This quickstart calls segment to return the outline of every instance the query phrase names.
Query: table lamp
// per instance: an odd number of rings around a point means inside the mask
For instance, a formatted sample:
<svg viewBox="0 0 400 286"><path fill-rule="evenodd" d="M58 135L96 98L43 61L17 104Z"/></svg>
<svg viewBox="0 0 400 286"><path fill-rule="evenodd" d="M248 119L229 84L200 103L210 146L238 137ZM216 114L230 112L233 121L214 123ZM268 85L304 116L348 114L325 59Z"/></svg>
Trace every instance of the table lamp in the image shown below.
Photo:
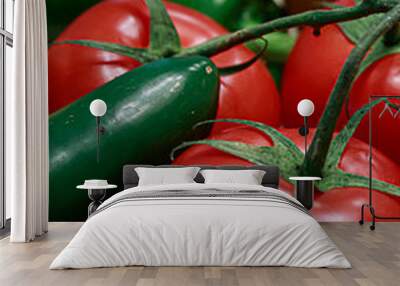
<svg viewBox="0 0 400 286"><path fill-rule="evenodd" d="M312 101L308 99L304 99L299 102L297 106L297 110L300 115L304 117L304 126L300 127L299 132L300 135L304 136L305 140L305 154L307 151L307 136L309 132L308 123L308 117L310 117L314 112L314 105Z"/></svg>

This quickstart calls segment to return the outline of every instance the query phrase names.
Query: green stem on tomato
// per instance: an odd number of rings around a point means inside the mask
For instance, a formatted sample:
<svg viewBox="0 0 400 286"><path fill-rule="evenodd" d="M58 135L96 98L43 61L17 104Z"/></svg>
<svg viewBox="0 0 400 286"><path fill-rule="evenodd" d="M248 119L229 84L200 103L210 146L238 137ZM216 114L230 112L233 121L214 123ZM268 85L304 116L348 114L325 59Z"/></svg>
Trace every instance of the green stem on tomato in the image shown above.
<svg viewBox="0 0 400 286"><path fill-rule="evenodd" d="M152 2L148 0L151 4L152 10L157 10L158 15L163 15L163 21L151 21L155 27L151 29L153 32L151 38L150 49L140 49L106 43L102 43L89 40L78 40L61 42L64 43L82 45L104 50L133 58L143 63L147 63L165 57L180 57L198 55L210 57L230 49L236 46L263 36L270 33L289 28L304 25L308 25L316 27L321 27L328 24L353 20L377 13L384 12L392 8L394 3L398 3L398 0L366 0L357 6L351 7L339 8L331 10L315 10L302 13L277 19L214 38L208 41L192 47L184 49L180 48L175 28L164 8L156 9L157 5L162 5L162 1ZM159 48L163 41L159 39L169 39L171 40L167 47ZM160 26L165 26L163 29L155 28Z"/></svg>
<svg viewBox="0 0 400 286"><path fill-rule="evenodd" d="M167 57L174 54L178 53L180 51L181 47L180 39L176 29L166 9L161 0L145 0L150 13L151 22L150 25L150 51L161 56Z"/></svg>
<svg viewBox="0 0 400 286"><path fill-rule="evenodd" d="M319 181L316 185L320 191L327 191L331 189L338 188L353 188L351 187L368 188L369 186L369 178L367 177L349 173L347 173L339 169L338 169L333 173L329 176L324 178L324 180ZM400 196L400 188L396 185L375 179L372 179L372 188L374 189L391 195Z"/></svg>
<svg viewBox="0 0 400 286"><path fill-rule="evenodd" d="M280 30L303 25L318 26L320 27L328 24L356 19L375 13L384 12L393 7L393 1L383 0L377 0L373 1L365 1L361 4L353 7L339 8L331 10L316 10L276 19L262 24L240 30L232 33L217 37L211 40L193 47L184 49L174 56L202 55L209 57L227 50L235 46L262 36L269 33Z"/></svg>
<svg viewBox="0 0 400 286"><path fill-rule="evenodd" d="M321 172L325 164L329 148L335 128L338 119L344 103L359 69L362 61L370 48L379 38L397 24L400 19L400 3L386 14L382 21L363 38L352 51L346 61L328 101L323 114L318 125L316 133L309 149L306 155L302 168L302 175L311 175L322 176Z"/></svg>

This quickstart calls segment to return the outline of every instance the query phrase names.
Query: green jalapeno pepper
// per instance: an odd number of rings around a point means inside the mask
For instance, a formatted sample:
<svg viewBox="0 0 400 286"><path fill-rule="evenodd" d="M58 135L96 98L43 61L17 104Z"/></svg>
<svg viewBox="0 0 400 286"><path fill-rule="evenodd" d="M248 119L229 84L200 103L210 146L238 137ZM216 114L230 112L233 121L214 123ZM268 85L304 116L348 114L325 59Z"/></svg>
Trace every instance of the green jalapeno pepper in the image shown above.
<svg viewBox="0 0 400 286"><path fill-rule="evenodd" d="M82 220L86 219L87 193L74 189L86 179L105 178L111 183L117 183L121 189L122 165L132 163L154 163L165 162L172 148L185 140L206 135L207 129L193 130L192 126L198 122L215 117L218 99L219 83L219 74L215 65L207 58L196 56L184 58L169 58L156 61L135 69L117 78L51 115L49 122L50 154L50 220L55 221ZM104 99L108 108L106 115L100 121L105 130L100 142L100 164L96 160L97 148L96 121L89 111L89 105L95 99Z"/></svg>

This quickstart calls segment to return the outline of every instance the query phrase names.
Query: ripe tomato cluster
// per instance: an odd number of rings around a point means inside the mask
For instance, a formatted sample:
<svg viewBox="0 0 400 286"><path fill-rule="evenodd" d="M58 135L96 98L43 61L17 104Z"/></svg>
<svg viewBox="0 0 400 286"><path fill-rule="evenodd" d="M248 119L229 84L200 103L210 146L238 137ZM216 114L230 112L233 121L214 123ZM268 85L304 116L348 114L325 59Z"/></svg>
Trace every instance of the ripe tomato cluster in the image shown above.
<svg viewBox="0 0 400 286"><path fill-rule="evenodd" d="M310 121L312 126L316 126L337 78L346 59L354 46L337 25L329 25L321 29L321 35L316 37L311 28L304 27L286 64L281 85L282 91L280 96L266 65L262 61L258 61L250 67L238 73L221 78L217 118L233 118L253 120L276 127L301 147L303 142L297 133L297 129L302 123L302 118L297 114L296 107L300 100L306 98L313 100L316 107L315 113ZM49 108L51 114L124 73L141 65L133 59L104 51L76 45L52 45L49 50ZM144 48L149 46L150 16L144 0L105 0L93 6L70 24L56 41L83 39L114 43L133 47ZM383 58L367 68L356 81L350 93L349 110L351 115L366 102L373 94L400 95L400 82L398 78L400 64L400 55L396 54ZM178 32L183 47L190 47L213 38L228 33L225 28L201 13L177 4L165 2L167 10ZM323 193L317 192L314 213L320 220L358 220L359 205L367 200L367 190L359 188L340 188ZM395 121L385 118L378 124L386 124L385 128L375 135L381 137L376 146L380 151L376 156L374 168L377 178L400 186L400 167L384 154L388 155L400 164L400 153L397 147L400 137L395 128ZM362 140L352 139L342 155L340 166L342 170L366 176L368 147L365 140L367 136L366 122L364 120L355 136ZM206 146L195 146L186 150L176 159L175 164L249 164L249 162ZM214 125L210 137L259 145L270 146L272 141L264 134L246 127L240 127L219 123ZM211 58L218 68L242 63L255 55L243 46L239 46ZM378 207L381 215L400 215L400 198L375 191ZM349 118L343 111L337 127L342 128ZM337 4L354 5L353 0L342 0Z"/></svg>

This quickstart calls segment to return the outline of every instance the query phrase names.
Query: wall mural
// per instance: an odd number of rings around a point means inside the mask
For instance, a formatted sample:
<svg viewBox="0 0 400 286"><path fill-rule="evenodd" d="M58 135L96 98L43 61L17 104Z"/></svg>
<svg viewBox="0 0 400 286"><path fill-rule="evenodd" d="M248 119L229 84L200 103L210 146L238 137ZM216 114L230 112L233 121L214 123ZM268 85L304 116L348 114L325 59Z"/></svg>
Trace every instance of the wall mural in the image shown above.
<svg viewBox="0 0 400 286"><path fill-rule="evenodd" d="M324 15L311 20L301 16L296 21L309 25L286 30L282 27L294 26L294 18L279 22L273 29L263 23L315 8L316 1L277 1L280 5L271 0L172 0L164 3L167 14L160 0L83 0L79 1L47 0L49 45L50 221L86 220L88 202L87 193L75 188L86 179L99 178L121 186L122 166L126 164L272 164L280 166L283 191L294 192L289 177L300 175L323 176L317 185L313 214L319 221L358 221L361 203L368 202L369 148L368 110L372 110L373 131L373 189L374 203L378 213L385 216L400 216L400 133L396 132L400 122L398 111L399 100L390 96L400 96L400 60L398 38L389 32L375 43L358 70L356 45L366 44L365 34L385 16L378 13L353 21L322 26ZM107 105L107 112L101 122L105 130L100 142L100 160L97 161L96 121L88 109L93 99L103 99ZM297 113L297 104L303 99L310 99L315 104L315 112L309 117L308 152L304 157L304 137L298 133L304 119ZM326 9L354 6L359 1L342 0L324 4ZM388 96L371 102L370 96ZM241 34L228 34L243 29Z"/></svg>

